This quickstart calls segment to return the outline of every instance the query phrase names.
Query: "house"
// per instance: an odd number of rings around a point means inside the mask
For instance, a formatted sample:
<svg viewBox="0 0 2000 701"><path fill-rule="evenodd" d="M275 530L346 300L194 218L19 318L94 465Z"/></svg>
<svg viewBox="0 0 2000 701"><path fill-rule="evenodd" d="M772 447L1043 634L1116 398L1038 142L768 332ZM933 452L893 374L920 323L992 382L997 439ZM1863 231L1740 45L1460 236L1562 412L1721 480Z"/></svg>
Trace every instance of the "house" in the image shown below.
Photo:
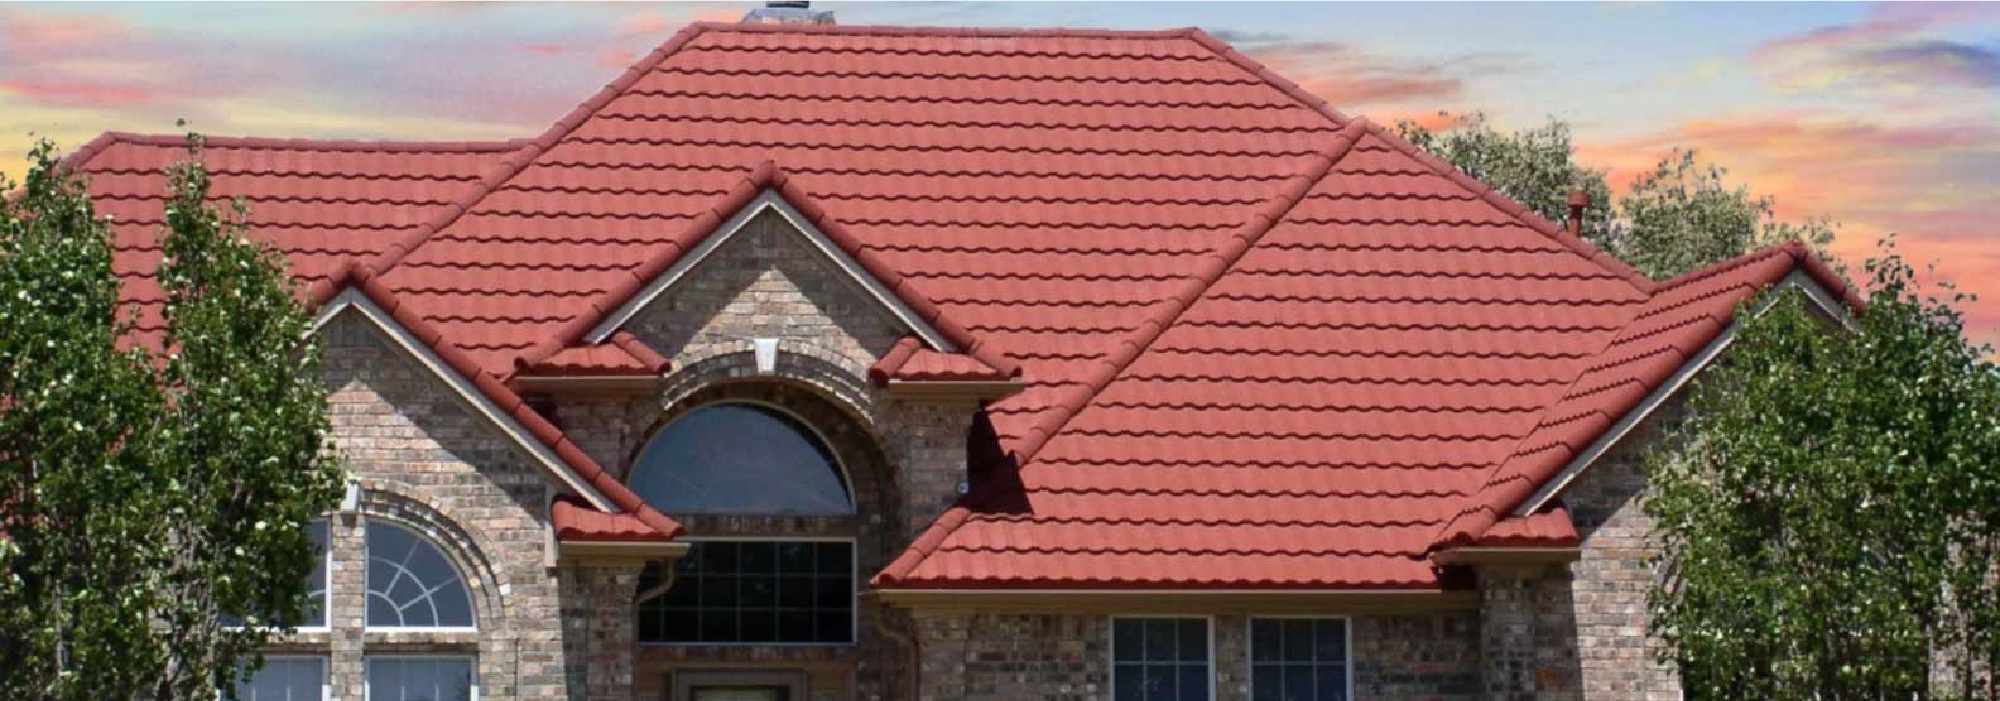
<svg viewBox="0 0 2000 701"><path fill-rule="evenodd" d="M348 500L314 529L327 548L312 625L280 641L245 698L734 700L1676 699L1675 670L1654 659L1645 616L1647 519L1633 501L1646 487L1637 456L1676 415L1682 384L1730 342L1733 310L1766 286L1797 285L1836 316L1852 294L1800 248L1773 248L1673 280L1653 281L1365 119L1344 115L1203 32L917 29L775 22L689 26L535 139L491 143L351 142L213 137L204 151L218 195L247 199L258 236L285 253L318 318L338 448L353 479ZM154 279L165 165L183 156L180 137L104 134L69 160L116 223L117 267L143 343L159 344L161 292Z"/></svg>

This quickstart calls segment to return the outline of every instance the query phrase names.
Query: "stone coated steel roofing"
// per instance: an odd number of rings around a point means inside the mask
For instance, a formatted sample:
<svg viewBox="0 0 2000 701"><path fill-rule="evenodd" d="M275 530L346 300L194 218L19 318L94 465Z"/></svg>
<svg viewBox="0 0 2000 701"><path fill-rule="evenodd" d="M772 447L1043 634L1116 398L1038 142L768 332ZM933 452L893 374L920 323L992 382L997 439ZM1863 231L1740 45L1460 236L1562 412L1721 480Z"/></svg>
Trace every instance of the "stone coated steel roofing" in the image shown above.
<svg viewBox="0 0 2000 701"><path fill-rule="evenodd" d="M873 581L883 588L1438 588L1446 581L1427 553L1477 540L1597 435L1716 330L1736 303L1811 258L1791 249L1748 257L1701 276L1659 285L1378 126L1342 114L1198 30L1139 32L697 24L681 32L536 139L438 154L356 149L348 160L238 168L273 197L255 218L273 239L315 231L287 249L309 280L350 259L357 277L435 335L458 367L494 386L518 373L633 365L583 337L760 193L775 192L957 349L906 341L874 368L882 378L1018 379L1026 390L983 407L969 493ZM107 151L80 160L95 177L147 175ZM101 201L126 209L147 180L127 177ZM278 173L321 172L310 187L275 179ZM419 169L387 184L365 175ZM331 298L337 281L321 280L313 299Z"/></svg>

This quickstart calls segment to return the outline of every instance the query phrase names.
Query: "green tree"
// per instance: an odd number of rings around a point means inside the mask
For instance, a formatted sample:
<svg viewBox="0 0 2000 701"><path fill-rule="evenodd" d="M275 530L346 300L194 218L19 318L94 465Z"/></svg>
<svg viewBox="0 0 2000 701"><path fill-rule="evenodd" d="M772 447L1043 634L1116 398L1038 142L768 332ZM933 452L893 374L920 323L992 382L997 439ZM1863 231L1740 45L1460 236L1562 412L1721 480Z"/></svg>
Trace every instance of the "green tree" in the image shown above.
<svg viewBox="0 0 2000 701"><path fill-rule="evenodd" d="M1992 673L2000 656L2000 427L2000 375L1963 336L1962 293L1926 294L1892 245L1868 264L1870 301L1850 332L1837 331L1796 291L1780 292L1759 316L1749 307L1726 362L1708 369L1689 396L1686 423L1647 457L1655 493L1642 503L1655 522L1662 579L1649 596L1654 622L1693 697L1773 699L2000 698Z"/></svg>
<svg viewBox="0 0 2000 701"><path fill-rule="evenodd" d="M1541 127L1505 132L1496 129L1484 114L1475 112L1457 119L1447 130L1430 130L1407 120L1398 123L1398 131L1412 142L1554 222L1567 220L1569 194L1581 188L1594 205L1585 218L1580 236L1655 279L1665 279L1763 247L1798 240L1820 249L1833 241L1835 226L1828 218L1789 224L1776 219L1773 198L1752 193L1746 186L1727 184L1727 169L1701 161L1693 149L1675 149L1661 159L1653 170L1636 176L1628 192L1613 203L1605 171L1578 163L1569 125L1552 117Z"/></svg>
<svg viewBox="0 0 2000 701"><path fill-rule="evenodd" d="M0 528L0 698L70 700L121 698L206 699L232 685L240 662L250 661L270 631L298 624L316 548L305 527L336 504L342 478L327 447L326 390L317 372L318 347L279 257L243 237L245 210L238 204L226 215L208 206L209 178L199 162L199 137L190 136L190 162L170 169L171 193L159 242L167 351L119 350L116 341L132 333L131 309L120 309L108 225L95 215L83 182L60 168L48 143L35 147L24 186L0 207L0 369Z"/></svg>
<svg viewBox="0 0 2000 701"><path fill-rule="evenodd" d="M1433 131L1408 120L1397 122L1398 131L1405 139L1467 173L1552 222L1565 222L1569 217L1568 203L1571 193L1581 188L1590 198L1596 208L1585 216L1583 237L1594 242L1605 240L1611 233L1611 219L1602 215L1611 195L1605 171L1576 163L1571 126L1552 117L1542 126L1508 132L1497 130L1483 113L1475 112L1455 118L1448 129Z"/></svg>

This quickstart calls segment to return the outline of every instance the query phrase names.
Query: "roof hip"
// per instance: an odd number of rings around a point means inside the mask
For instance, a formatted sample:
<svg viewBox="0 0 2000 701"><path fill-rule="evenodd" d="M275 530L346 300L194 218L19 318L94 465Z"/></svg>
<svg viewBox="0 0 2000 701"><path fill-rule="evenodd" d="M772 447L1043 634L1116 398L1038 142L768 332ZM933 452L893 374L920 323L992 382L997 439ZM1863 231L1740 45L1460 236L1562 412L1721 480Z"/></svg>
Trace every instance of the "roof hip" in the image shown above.
<svg viewBox="0 0 2000 701"><path fill-rule="evenodd" d="M1148 348L1174 321L1220 278L1298 203L1374 126L1364 116L1348 121L1324 150L1269 200L1268 204L1225 240L1221 249L1208 253L1209 263L1196 272L1179 292L1167 298L1158 312L1142 322L1122 340L1115 354L1100 361L1099 369L1055 405L1057 409L1030 429L1029 435L1014 449L1015 465L1023 466L1106 386ZM966 495L941 516L874 579L877 586L890 585L914 571L946 538L970 517L971 508L994 494L989 485Z"/></svg>

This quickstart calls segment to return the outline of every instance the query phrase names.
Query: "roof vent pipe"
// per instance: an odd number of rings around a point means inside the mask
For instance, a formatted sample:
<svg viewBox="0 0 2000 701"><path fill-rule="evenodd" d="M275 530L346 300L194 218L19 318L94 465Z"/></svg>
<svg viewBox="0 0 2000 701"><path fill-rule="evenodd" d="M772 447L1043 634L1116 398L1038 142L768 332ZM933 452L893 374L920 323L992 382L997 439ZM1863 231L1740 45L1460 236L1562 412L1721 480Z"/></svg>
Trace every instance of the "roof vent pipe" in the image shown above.
<svg viewBox="0 0 2000 701"><path fill-rule="evenodd" d="M782 24L831 25L835 24L833 11L811 11L809 2L800 0L774 0L766 3L765 7L753 10L746 14L739 23L746 24Z"/></svg>
<svg viewBox="0 0 2000 701"><path fill-rule="evenodd" d="M1574 236L1581 236L1581 231L1584 213L1591 203L1589 195L1583 189L1576 189L1570 195L1568 201L1569 212L1568 225L1568 231Z"/></svg>

